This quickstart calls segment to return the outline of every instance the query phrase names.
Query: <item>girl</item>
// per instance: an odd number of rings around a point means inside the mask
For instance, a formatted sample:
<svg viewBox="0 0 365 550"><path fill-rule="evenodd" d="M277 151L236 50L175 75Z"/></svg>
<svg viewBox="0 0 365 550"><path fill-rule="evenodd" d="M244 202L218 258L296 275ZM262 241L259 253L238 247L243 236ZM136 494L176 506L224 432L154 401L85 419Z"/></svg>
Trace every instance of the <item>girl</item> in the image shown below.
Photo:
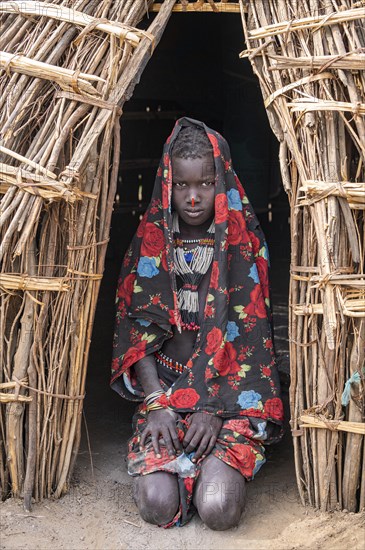
<svg viewBox="0 0 365 550"><path fill-rule="evenodd" d="M278 441L282 434L283 412L271 333L268 275L268 254L264 237L243 189L232 167L228 145L220 135L200 121L184 118L178 120L165 145L151 201L124 259L118 284L116 326L111 386L124 398L142 401L133 418L134 435L129 441L128 472L136 477L135 499L143 520L166 527L187 522L195 509L209 528L223 530L238 524L245 502L245 480L251 480L265 461L264 445Z"/></svg>

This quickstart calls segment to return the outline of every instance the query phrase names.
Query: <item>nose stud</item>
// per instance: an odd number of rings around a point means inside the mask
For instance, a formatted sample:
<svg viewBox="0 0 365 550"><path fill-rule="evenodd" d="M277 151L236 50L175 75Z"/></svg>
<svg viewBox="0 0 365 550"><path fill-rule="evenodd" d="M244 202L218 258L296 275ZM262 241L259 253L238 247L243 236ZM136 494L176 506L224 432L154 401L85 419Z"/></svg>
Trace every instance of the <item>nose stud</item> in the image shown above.
<svg viewBox="0 0 365 550"><path fill-rule="evenodd" d="M192 196L191 203L192 208L196 207L195 206L195 198L193 197Z"/></svg>

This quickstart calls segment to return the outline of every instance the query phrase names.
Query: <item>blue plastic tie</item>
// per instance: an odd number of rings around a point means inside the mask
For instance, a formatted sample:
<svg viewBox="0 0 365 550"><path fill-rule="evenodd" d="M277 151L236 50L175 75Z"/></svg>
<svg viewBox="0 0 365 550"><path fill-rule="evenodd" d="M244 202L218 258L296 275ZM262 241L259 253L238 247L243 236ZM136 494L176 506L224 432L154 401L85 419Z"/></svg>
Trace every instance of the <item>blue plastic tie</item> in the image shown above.
<svg viewBox="0 0 365 550"><path fill-rule="evenodd" d="M347 381L346 381L343 393L342 392L341 402L343 406L347 406L349 404L351 393L351 385L354 384L359 384L361 379L358 371L355 371Z"/></svg>

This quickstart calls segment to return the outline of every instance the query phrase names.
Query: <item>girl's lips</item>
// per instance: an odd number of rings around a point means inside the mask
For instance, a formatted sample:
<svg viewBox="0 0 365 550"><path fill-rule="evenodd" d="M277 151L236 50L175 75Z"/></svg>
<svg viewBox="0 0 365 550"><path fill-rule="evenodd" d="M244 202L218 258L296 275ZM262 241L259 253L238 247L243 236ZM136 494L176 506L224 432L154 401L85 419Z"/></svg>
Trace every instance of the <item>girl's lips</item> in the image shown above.
<svg viewBox="0 0 365 550"><path fill-rule="evenodd" d="M185 212L188 216L193 218L197 217L203 213L203 210L195 210L193 211L189 210L185 210Z"/></svg>

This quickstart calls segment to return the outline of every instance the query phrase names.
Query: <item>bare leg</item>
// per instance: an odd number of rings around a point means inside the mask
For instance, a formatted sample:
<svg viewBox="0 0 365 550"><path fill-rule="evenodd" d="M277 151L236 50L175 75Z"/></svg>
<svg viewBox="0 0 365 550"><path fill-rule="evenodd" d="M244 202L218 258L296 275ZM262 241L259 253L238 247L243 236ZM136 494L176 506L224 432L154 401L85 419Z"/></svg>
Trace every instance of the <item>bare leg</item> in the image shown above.
<svg viewBox="0 0 365 550"><path fill-rule="evenodd" d="M170 522L177 512L179 504L179 494L177 478L175 475L164 472L154 472L144 476L140 476L136 479L134 489L134 498L142 518L147 522L157 525L164 525Z"/></svg>
<svg viewBox="0 0 365 550"><path fill-rule="evenodd" d="M209 455L202 464L201 470L194 493L194 503L203 522L210 528L214 530L225 530L238 525L243 510L245 505L246 489L245 484L245 478L236 470L212 455Z"/></svg>

